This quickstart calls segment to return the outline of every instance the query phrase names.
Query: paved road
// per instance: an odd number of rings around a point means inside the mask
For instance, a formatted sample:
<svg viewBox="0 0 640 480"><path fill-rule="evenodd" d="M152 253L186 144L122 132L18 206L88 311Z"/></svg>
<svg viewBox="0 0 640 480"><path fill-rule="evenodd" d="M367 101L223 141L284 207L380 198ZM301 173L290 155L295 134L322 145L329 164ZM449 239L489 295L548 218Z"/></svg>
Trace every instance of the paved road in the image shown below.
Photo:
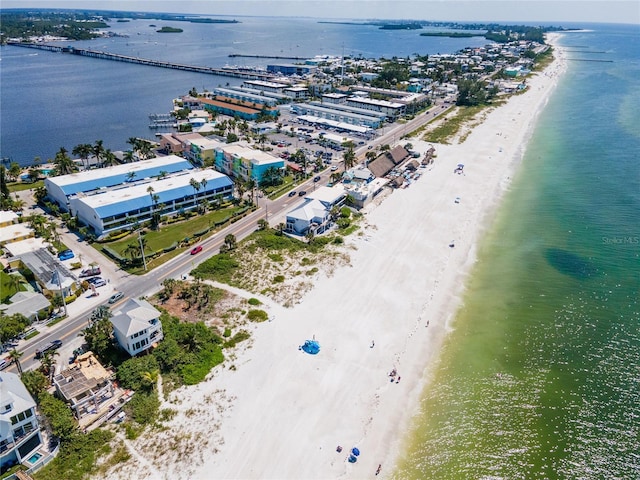
<svg viewBox="0 0 640 480"><path fill-rule="evenodd" d="M226 235L233 234L239 242L257 229L257 220L266 218L272 227L284 220L286 213L304 200L297 195L289 198L286 194L275 200L270 200L265 197L258 199L259 208L250 214L200 243L204 250L196 255L191 255L189 250L144 275L138 276L130 275L110 262L99 262L103 271L103 276L111 280L108 290L100 300L81 310L73 313L70 317L51 329L26 342L22 342L18 349L24 353L20 361L25 371L39 366L39 361L34 358L35 350L51 340L59 339L66 343L73 341L87 324L92 311L100 304L106 303L112 290L121 290L126 296L112 307L120 306L128 297L137 298L151 295L160 290L162 281L168 278L181 278L203 261L218 253ZM369 144L374 146L394 143L408 133L431 121L449 109L436 104L429 111L418 116L410 122L390 129ZM99 257L94 248L69 233L63 233L67 245L73 246L73 250L87 259ZM296 187L296 192L303 191L310 192L320 185L325 185L332 172L326 168L320 175L321 180L314 183L312 178ZM368 149L368 145L356 150L357 157L361 161ZM15 371L15 365L8 368Z"/></svg>

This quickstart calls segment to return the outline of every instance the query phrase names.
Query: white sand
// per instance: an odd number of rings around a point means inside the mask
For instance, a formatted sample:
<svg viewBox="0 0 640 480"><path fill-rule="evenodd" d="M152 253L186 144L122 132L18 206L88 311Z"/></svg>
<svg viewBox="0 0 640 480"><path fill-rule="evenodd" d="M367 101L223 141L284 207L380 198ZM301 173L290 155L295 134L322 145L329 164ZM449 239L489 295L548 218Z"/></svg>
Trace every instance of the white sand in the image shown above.
<svg viewBox="0 0 640 480"><path fill-rule="evenodd" d="M210 380L195 387L181 390L172 398L180 398L179 413L170 424L192 433L193 452L166 455L153 461L156 471L145 470L150 478L162 477L176 479L312 479L373 477L378 464L382 464L381 479L392 472L399 448L431 373L439 350L460 304L464 281L475 260L476 246L521 159L538 112L543 107L565 64L558 48L555 61L545 72L527 80L530 89L494 111L459 145L435 145L437 157L433 166L409 188L396 191L366 213L365 235L356 238L351 267L340 268L332 278L321 278L300 304L291 309L271 307L276 319L256 327L251 347L213 372ZM315 336L322 348L317 356L305 354L297 347ZM348 451L356 445L362 452L356 464L347 463ZM402 381L391 384L388 374L395 367ZM412 139L413 147L424 152L429 145ZM457 163L464 163L464 176L452 173ZM344 448L341 454L335 451L338 445ZM146 478L139 469L137 478Z"/></svg>

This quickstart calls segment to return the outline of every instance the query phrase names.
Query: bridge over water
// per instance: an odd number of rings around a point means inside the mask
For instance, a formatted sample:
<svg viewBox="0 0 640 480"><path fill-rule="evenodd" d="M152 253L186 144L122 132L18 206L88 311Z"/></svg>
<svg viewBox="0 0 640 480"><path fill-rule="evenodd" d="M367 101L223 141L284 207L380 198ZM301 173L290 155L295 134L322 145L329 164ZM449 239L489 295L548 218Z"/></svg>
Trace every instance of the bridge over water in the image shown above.
<svg viewBox="0 0 640 480"><path fill-rule="evenodd" d="M183 64L154 60L131 56L124 55L101 51L85 49L80 49L73 47L65 47L54 45L16 42L8 42L8 45L49 51L59 53L65 53L108 60L145 65L156 67L222 76L256 80L269 80L273 78L273 75L256 71L252 69L237 67L233 68L229 67L218 68Z"/></svg>

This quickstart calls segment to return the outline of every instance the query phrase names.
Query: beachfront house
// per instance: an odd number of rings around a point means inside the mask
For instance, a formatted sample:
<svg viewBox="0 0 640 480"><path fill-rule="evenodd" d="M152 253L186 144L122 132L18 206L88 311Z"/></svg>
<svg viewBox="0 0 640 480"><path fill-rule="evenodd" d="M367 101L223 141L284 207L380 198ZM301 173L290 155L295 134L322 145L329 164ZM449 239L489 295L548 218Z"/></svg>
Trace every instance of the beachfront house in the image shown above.
<svg viewBox="0 0 640 480"><path fill-rule="evenodd" d="M296 235L306 235L310 230L315 234L320 234L326 231L333 223L331 212L332 208L341 206L346 201L346 193L340 188L321 187L305 196L305 200L303 204L287 213L286 218L285 228L287 232Z"/></svg>
<svg viewBox="0 0 640 480"><path fill-rule="evenodd" d="M43 445L36 409L36 404L17 374L6 372L0 372L0 466L2 470L16 464L29 461L37 450Z"/></svg>
<svg viewBox="0 0 640 480"><path fill-rule="evenodd" d="M131 298L118 310L110 320L114 328L114 334L118 343L122 349L126 351L129 355L134 356L151 348L163 339L163 332L160 317L161 313L145 300Z"/></svg>
<svg viewBox="0 0 640 480"><path fill-rule="evenodd" d="M367 164L369 169L376 177L380 178L385 176L395 168L411 157L410 153L403 147L398 145L391 150L383 153Z"/></svg>

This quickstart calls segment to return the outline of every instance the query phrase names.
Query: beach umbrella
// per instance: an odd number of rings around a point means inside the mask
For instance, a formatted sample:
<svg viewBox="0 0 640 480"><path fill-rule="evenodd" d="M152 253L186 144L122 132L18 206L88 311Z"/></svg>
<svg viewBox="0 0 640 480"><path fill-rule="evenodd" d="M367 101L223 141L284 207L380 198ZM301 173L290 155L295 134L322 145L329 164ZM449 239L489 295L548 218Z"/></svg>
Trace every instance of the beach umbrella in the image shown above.
<svg viewBox="0 0 640 480"><path fill-rule="evenodd" d="M457 164L458 168L464 168L464 164L458 164L458 166Z"/></svg>
<svg viewBox="0 0 640 480"><path fill-rule="evenodd" d="M350 455L348 459L349 463L355 463L357 460L356 456L352 455Z"/></svg>
<svg viewBox="0 0 640 480"><path fill-rule="evenodd" d="M358 448L354 447L352 450L352 454L356 456L359 456L360 454L360 452Z"/></svg>

